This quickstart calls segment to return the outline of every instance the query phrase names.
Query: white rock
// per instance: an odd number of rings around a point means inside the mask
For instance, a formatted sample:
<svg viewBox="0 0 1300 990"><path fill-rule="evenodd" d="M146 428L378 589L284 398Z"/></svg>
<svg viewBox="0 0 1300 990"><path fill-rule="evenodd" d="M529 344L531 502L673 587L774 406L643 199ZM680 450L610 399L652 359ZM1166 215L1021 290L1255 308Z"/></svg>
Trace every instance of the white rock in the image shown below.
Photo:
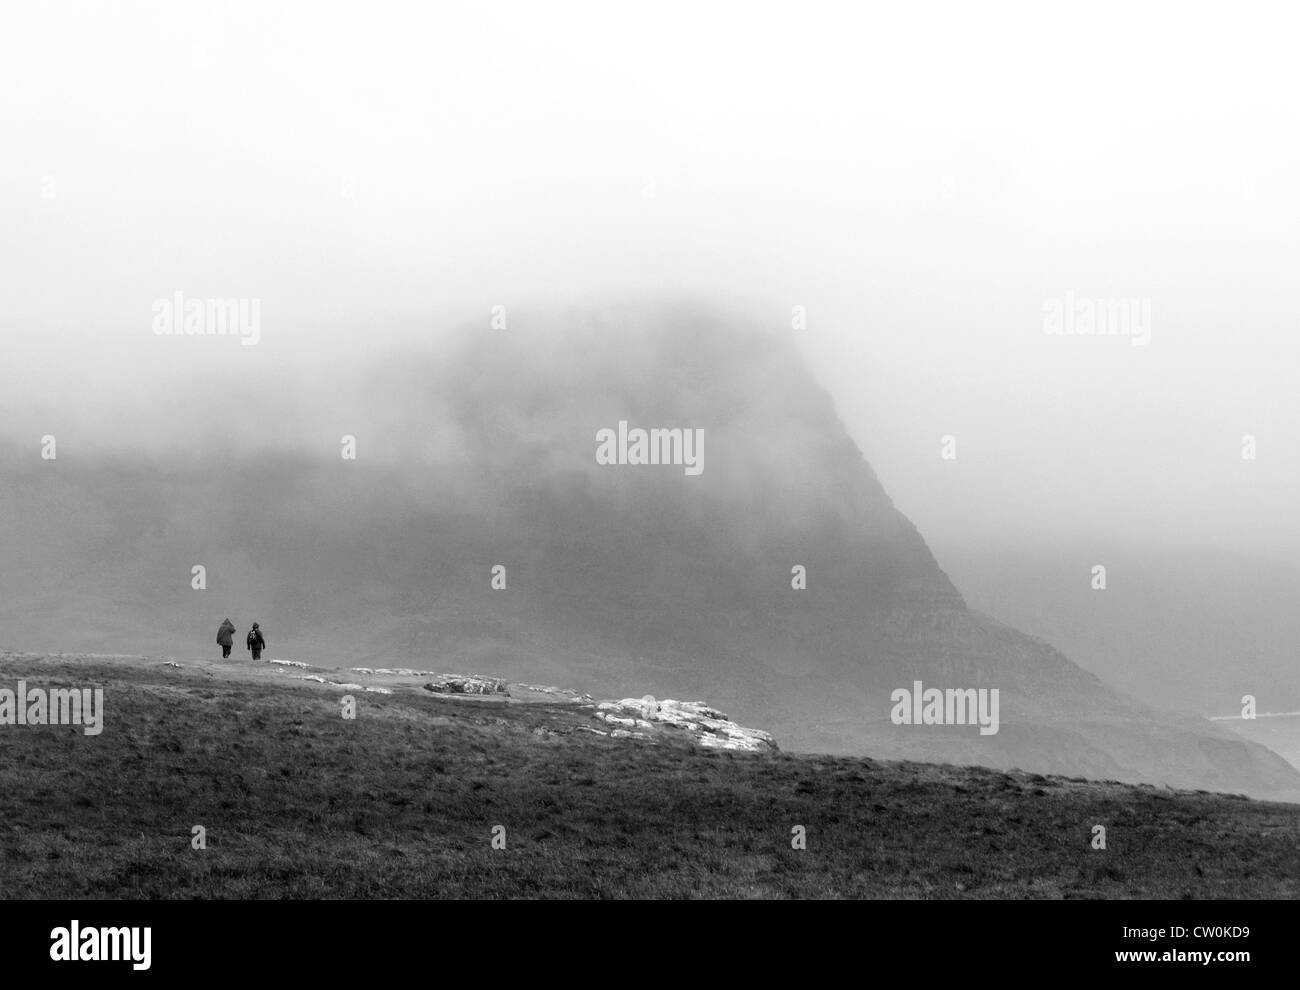
<svg viewBox="0 0 1300 990"><path fill-rule="evenodd" d="M438 677L445 676L434 671L417 670L409 668L350 668L352 671L374 675L420 677Z"/></svg>
<svg viewBox="0 0 1300 990"><path fill-rule="evenodd" d="M753 752L774 751L777 747L768 733L736 725L722 712L701 701L686 702L669 699L659 702L648 695L644 697L601 702L596 705L596 716L603 721L638 729L652 729L657 725L686 732L700 744L711 748ZM621 737L646 735L621 729L612 734Z"/></svg>

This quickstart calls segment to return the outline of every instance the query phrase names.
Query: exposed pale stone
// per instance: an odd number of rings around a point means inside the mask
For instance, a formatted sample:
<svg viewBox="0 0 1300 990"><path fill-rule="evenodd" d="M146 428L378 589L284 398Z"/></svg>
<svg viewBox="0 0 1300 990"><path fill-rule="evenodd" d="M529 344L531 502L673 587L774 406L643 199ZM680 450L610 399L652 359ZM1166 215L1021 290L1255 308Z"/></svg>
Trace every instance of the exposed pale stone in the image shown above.
<svg viewBox="0 0 1300 990"><path fill-rule="evenodd" d="M508 686L506 681L479 675L441 675L438 679L424 685L425 689L435 693L484 695L489 694L508 694Z"/></svg>
<svg viewBox="0 0 1300 990"><path fill-rule="evenodd" d="M643 698L600 702L596 706L596 716L606 722L648 729L658 726L677 729L692 735L699 744L712 748L753 752L774 752L777 748L769 733L736 725L723 713L700 701L684 702L668 699L657 703L650 695ZM615 729L614 735L628 731Z"/></svg>
<svg viewBox="0 0 1300 990"><path fill-rule="evenodd" d="M354 672L376 675L391 676L424 677L440 677L444 676L435 671L418 670L409 668L349 668Z"/></svg>

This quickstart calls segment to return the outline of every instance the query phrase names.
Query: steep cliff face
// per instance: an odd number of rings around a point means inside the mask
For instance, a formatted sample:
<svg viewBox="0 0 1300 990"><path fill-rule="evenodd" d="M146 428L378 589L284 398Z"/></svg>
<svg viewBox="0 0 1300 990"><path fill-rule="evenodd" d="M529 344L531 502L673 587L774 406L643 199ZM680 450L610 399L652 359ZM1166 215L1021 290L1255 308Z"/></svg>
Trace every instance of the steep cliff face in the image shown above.
<svg viewBox="0 0 1300 990"><path fill-rule="evenodd" d="M277 655L343 666L408 664L567 685L606 698L641 694L708 698L739 721L771 731L788 748L912 757L1300 797L1300 776L1276 755L1204 723L1159 716L1111 690L1047 645L969 610L913 525L898 511L786 338L760 334L698 306L652 304L588 311L514 311L509 332L465 330L440 352L382 363L357 380L356 396L340 395L338 421L357 422L358 460L341 460L335 435L293 457L261 453L218 464L93 466L62 460L54 472L9 453L3 536L17 548L1 574L7 646L35 649L164 650L192 655L208 648L220 617L231 613L241 631L259 618ZM919 681L927 688L999 690L1000 726L989 735L972 725L894 725L890 693ZM702 430L694 474L683 464L599 464L596 455L600 430ZM208 591L194 592L188 578L194 562L207 565Z"/></svg>

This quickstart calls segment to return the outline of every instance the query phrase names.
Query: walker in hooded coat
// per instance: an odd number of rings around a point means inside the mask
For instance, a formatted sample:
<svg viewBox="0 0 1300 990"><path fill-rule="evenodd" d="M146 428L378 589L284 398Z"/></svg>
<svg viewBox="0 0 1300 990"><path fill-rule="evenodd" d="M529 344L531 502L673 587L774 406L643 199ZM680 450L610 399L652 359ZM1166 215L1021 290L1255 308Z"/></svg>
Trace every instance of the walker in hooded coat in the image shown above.
<svg viewBox="0 0 1300 990"><path fill-rule="evenodd" d="M219 628L217 636L217 643L222 646L223 654L223 658L229 656L236 630L234 624L227 617Z"/></svg>

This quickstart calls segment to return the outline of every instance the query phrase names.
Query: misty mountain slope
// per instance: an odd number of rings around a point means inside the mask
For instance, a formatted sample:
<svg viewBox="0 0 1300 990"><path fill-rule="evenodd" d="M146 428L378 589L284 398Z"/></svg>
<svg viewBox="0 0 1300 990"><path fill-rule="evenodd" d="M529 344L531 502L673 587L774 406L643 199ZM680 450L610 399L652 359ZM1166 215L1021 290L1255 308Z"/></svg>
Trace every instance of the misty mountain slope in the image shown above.
<svg viewBox="0 0 1300 990"><path fill-rule="evenodd" d="M1001 548L944 548L942 562L979 608L1056 645L1084 667L1153 706L1208 715L1239 715L1242 695L1254 695L1259 712L1300 711L1300 680L1295 675L1295 645L1300 639L1300 570L1282 562L1206 549L1065 546L1013 553ZM1092 565L1106 564L1109 586L1094 592L1090 583Z"/></svg>
<svg viewBox="0 0 1300 990"><path fill-rule="evenodd" d="M339 428L305 449L275 449L275 405L266 408L266 444L244 452L109 463L69 457L46 463L12 449L4 458L3 642L15 648L203 654L225 614L243 631L257 618L267 630L271 655L339 665L406 665L477 671L616 697L652 694L709 698L741 722L772 731L785 747L979 764L1300 798L1300 775L1276 755L1209 723L1159 715L1118 694L1048 645L968 609L913 525L896 508L787 339L755 333L696 304L638 304L592 311L513 311L508 332L466 327L430 353L382 358L330 401L325 421ZM917 680L927 687L1000 689L1000 731L982 736L976 726L895 726L889 694ZM702 472L692 477L681 465L598 465L595 437L622 421L631 427L703 429ZM356 437L357 460L339 457L342 433ZM207 567L207 590L191 589L191 567ZM795 566L807 568L807 590L790 587ZM506 589L490 587L493 566L505 567Z"/></svg>

